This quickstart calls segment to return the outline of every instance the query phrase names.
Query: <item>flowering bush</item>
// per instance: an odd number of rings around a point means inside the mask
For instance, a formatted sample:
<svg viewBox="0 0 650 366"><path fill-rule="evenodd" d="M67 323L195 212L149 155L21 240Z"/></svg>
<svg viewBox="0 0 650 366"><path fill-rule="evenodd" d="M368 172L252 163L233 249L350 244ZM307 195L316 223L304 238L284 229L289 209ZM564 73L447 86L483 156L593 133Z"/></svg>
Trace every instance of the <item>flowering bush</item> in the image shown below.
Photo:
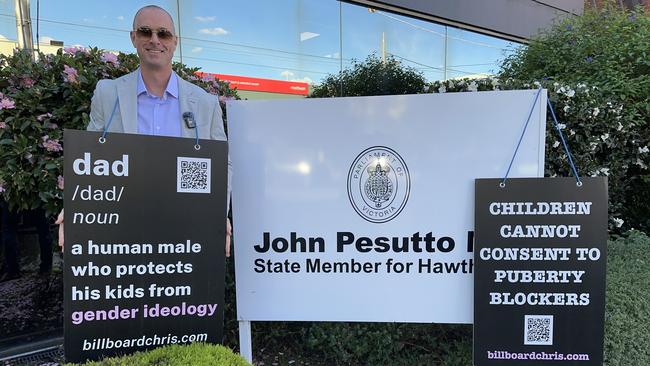
<svg viewBox="0 0 650 366"><path fill-rule="evenodd" d="M632 193L629 176L634 174L640 168L647 169L648 148L649 143L640 137L641 131L635 120L634 114L624 113L624 103L613 99L601 88L583 83L573 83L561 84L554 81L546 80L524 83L510 79L504 81L494 78L476 80L452 80L432 83L430 89L432 93L546 88L559 123L556 129L552 117L551 111L547 110L545 165L545 177L574 176L557 128L560 129L568 145L580 177L607 176L609 184L609 195L610 229L616 232L622 231L623 226L630 227L630 224L643 227L641 217L630 217L629 211L625 210L627 197Z"/></svg>
<svg viewBox="0 0 650 366"><path fill-rule="evenodd" d="M648 217L630 208L635 204L646 209L648 198L643 199L635 183L639 180L639 172L648 172L650 143L647 137L647 117L642 117L637 106L628 108L635 99L627 98L621 99L610 90L592 82L571 81L561 82L541 77L539 81L519 80L509 77L513 71L506 66L501 77L478 79L449 80L426 83L423 76L415 70L405 67L393 58L385 63L372 54L362 63L355 62L350 70L346 70L338 75L331 75L320 85L315 88L312 96L323 97L348 96L421 93L469 92L484 91L545 88L553 105L562 132L569 146L580 176L607 176L609 183L610 205L610 229L616 233L630 227L636 227L648 231L650 227ZM551 117L551 113L547 111L545 176L573 176L567 156ZM650 197L646 182L645 197ZM525 51L520 51L520 55L525 55Z"/></svg>
<svg viewBox="0 0 650 366"><path fill-rule="evenodd" d="M650 152L650 101L650 54L650 16L639 7L634 11L621 10L614 2L606 2L601 9L587 9L582 16L569 18L560 22L503 62L500 80L516 80L520 83L534 83L535 79L551 90L551 100L556 103L556 111L564 122L578 166L584 175L605 175L609 177L611 224L625 228L635 227L650 232ZM567 175L566 165L562 166L562 148L557 146L556 133L547 139L548 173Z"/></svg>
<svg viewBox="0 0 650 366"><path fill-rule="evenodd" d="M133 54L115 54L95 48L67 48L53 55L40 54L36 62L32 61L28 53L18 52L9 56L0 56L0 167L0 194L13 210L23 210L44 207L50 213L58 212L61 206L63 183L63 129L85 129L89 119L91 97L98 79L117 78L138 68L138 57ZM237 97L236 91L230 89L226 83L216 80L201 79L194 73L199 69L189 68L181 64L174 64L174 68L180 77L200 86L214 94L218 93L225 113L225 99Z"/></svg>

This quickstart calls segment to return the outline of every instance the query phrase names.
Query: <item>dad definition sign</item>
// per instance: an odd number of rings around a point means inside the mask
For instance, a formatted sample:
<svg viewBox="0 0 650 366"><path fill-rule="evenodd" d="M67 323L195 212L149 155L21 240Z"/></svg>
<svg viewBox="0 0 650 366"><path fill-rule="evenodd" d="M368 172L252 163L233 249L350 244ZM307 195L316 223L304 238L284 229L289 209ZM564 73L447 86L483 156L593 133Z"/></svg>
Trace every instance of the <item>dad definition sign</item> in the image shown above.
<svg viewBox="0 0 650 366"><path fill-rule="evenodd" d="M575 178L509 179L502 188L499 179L480 179L476 181L476 244L475 251L476 269L475 276L474 365L550 365L561 364L602 365L603 359L607 225L607 178L592 178L582 178L582 186L577 186Z"/></svg>
<svg viewBox="0 0 650 366"><path fill-rule="evenodd" d="M237 169L234 176L233 205L235 236L238 316L240 320L290 320L472 323L473 225L474 179L482 176L499 177L505 172L537 93L533 91L520 91L313 99L290 101L233 101L228 104L231 156ZM534 177L543 175L546 93L541 92L514 167L514 174L519 177Z"/></svg>
<svg viewBox="0 0 650 366"><path fill-rule="evenodd" d="M225 142L200 140L201 150L194 150L195 140L111 133L104 144L97 142L101 133L66 130L65 135L65 289L65 355L68 362L79 362L111 355L128 353L170 344L197 342L220 343L222 338L224 282L224 257L227 163L227 146Z"/></svg>

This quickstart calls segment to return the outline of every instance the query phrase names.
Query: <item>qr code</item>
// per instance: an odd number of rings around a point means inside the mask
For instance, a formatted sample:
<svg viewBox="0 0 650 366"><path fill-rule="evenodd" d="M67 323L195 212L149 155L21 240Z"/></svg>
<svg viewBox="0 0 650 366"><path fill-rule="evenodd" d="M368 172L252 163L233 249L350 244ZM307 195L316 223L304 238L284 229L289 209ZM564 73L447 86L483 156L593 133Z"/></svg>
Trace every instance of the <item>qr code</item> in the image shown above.
<svg viewBox="0 0 650 366"><path fill-rule="evenodd" d="M524 345L553 345L553 315L525 315L524 330Z"/></svg>
<svg viewBox="0 0 650 366"><path fill-rule="evenodd" d="M211 186L210 182L211 172L211 159L206 158L177 157L177 192L182 193L211 193Z"/></svg>

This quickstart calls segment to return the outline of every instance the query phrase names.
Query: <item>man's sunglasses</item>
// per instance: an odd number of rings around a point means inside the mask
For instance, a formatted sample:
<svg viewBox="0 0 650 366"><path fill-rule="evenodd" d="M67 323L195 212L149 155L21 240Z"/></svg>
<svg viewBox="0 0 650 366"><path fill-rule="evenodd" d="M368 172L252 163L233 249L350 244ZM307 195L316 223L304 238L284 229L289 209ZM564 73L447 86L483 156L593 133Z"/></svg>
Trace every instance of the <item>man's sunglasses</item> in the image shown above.
<svg viewBox="0 0 650 366"><path fill-rule="evenodd" d="M141 27L136 29L136 35L141 38L150 39L154 33L157 35L158 39L163 40L171 40L174 36L174 34L168 30L164 29L160 29L155 31L150 28L146 27Z"/></svg>

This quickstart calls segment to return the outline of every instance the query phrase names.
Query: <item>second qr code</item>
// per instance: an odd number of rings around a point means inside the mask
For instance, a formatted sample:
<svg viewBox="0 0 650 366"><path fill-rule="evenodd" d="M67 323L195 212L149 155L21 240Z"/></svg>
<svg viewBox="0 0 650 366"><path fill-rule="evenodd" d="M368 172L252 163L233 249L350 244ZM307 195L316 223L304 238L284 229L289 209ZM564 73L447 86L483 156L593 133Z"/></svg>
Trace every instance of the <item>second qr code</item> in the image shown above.
<svg viewBox="0 0 650 366"><path fill-rule="evenodd" d="M553 345L553 315L525 315L524 328L524 345Z"/></svg>
<svg viewBox="0 0 650 366"><path fill-rule="evenodd" d="M177 157L177 192L182 193L211 193L211 186L210 182L211 172L211 159L206 158Z"/></svg>

